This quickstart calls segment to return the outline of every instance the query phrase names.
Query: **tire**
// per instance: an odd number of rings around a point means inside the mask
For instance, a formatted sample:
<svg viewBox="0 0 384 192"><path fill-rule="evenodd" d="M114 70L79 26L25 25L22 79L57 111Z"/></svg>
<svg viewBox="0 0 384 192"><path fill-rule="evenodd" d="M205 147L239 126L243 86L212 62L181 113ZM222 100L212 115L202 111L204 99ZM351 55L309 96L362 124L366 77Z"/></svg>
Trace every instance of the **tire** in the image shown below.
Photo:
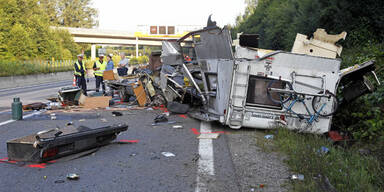
<svg viewBox="0 0 384 192"><path fill-rule="evenodd" d="M333 115L337 110L338 106L338 101L335 95L332 93L328 91L326 91L326 95L329 95L327 96L322 96L324 97L318 96L314 96L312 100L312 106L315 113L319 113L319 115L324 117ZM333 107L331 108L332 109L327 111L325 110L320 110L324 103L325 104L329 104L332 100L333 102ZM324 91L320 91L319 94L322 94L323 92Z"/></svg>
<svg viewBox="0 0 384 192"><path fill-rule="evenodd" d="M277 80L273 80L271 81L270 81L267 87L267 95L270 100L274 103L279 104L283 104L292 99L293 95L292 93L277 93L280 97L279 99L273 98L272 94L269 91L269 90L274 84L279 83L283 84L283 87L285 84L285 88L283 89L289 90L293 90L292 85L291 83L285 81Z"/></svg>

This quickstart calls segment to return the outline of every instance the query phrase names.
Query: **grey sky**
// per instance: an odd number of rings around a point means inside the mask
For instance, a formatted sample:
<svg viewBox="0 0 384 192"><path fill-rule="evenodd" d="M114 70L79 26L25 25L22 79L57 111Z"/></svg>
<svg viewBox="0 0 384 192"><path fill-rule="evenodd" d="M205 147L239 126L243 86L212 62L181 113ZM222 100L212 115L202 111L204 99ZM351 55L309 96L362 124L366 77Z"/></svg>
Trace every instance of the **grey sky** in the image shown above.
<svg viewBox="0 0 384 192"><path fill-rule="evenodd" d="M219 26L223 26L227 24L234 24L236 16L244 12L245 5L244 0L229 0L225 1L221 0L142 0L138 1L132 0L93 0L93 6L99 10L99 28L102 29L121 30L128 31L135 31L137 25L205 25L209 14L213 14L212 18Z"/></svg>

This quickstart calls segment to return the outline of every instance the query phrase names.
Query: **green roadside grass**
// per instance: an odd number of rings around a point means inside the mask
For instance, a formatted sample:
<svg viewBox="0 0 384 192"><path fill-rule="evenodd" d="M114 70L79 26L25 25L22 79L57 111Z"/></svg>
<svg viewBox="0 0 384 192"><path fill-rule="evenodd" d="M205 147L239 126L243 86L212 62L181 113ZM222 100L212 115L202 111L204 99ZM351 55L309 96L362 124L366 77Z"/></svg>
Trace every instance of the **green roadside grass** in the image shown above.
<svg viewBox="0 0 384 192"><path fill-rule="evenodd" d="M40 74L53 73L60 72L69 71L73 70L73 63L69 61L62 62L62 61L51 62L45 61L0 61L0 77L13 76L19 76L36 74Z"/></svg>
<svg viewBox="0 0 384 192"><path fill-rule="evenodd" d="M334 191L343 192L384 191L384 178L383 169L380 165L379 157L371 154L365 155L360 154L358 145L354 145L347 148L332 144L332 142L323 136L318 135L297 133L280 127L275 133L275 138L271 141L269 140L265 142L272 142L272 150L282 152L288 157L285 163L288 165L293 174L304 174L304 181L294 180L291 181L292 187L292 191L299 192ZM320 149L322 146L329 148L329 153L322 153Z"/></svg>

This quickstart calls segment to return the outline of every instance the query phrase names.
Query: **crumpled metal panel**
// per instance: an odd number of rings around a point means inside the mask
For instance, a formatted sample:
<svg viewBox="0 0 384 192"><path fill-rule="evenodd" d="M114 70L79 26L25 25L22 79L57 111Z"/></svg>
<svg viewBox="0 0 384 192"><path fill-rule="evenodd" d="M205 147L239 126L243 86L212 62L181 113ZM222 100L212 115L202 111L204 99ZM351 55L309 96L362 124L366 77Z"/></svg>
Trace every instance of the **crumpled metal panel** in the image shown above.
<svg viewBox="0 0 384 192"><path fill-rule="evenodd" d="M199 33L200 37L200 41L199 42L195 42L195 47L196 55L198 60L205 59L228 59L233 60L233 55L231 46L232 42L229 30L227 28L219 29L221 28L217 28L215 29L209 30Z"/></svg>
<svg viewBox="0 0 384 192"><path fill-rule="evenodd" d="M164 66L165 65L179 65L183 64L183 60L182 49L180 45L177 41L163 41L162 44L162 49L161 60Z"/></svg>

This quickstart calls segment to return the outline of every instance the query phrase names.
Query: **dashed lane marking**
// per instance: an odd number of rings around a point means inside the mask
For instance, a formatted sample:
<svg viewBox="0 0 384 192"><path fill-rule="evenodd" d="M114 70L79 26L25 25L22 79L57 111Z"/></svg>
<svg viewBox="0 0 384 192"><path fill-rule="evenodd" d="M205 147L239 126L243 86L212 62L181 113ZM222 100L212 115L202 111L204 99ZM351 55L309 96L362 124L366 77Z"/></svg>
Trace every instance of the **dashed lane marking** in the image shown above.
<svg viewBox="0 0 384 192"><path fill-rule="evenodd" d="M199 147L198 149L200 157L198 161L198 166L195 192L208 192L209 190L207 185L208 183L207 179L213 177L214 175L214 164L213 147L213 143L212 139L199 139ZM205 132L211 132L211 124L208 122L201 121L200 126L200 132L204 133Z"/></svg>
<svg viewBox="0 0 384 192"><path fill-rule="evenodd" d="M41 113L42 112L38 111L27 115L24 115L23 118L28 118ZM1 126L17 121L15 120L11 120L13 119L5 121L4 122L0 122L0 126Z"/></svg>

